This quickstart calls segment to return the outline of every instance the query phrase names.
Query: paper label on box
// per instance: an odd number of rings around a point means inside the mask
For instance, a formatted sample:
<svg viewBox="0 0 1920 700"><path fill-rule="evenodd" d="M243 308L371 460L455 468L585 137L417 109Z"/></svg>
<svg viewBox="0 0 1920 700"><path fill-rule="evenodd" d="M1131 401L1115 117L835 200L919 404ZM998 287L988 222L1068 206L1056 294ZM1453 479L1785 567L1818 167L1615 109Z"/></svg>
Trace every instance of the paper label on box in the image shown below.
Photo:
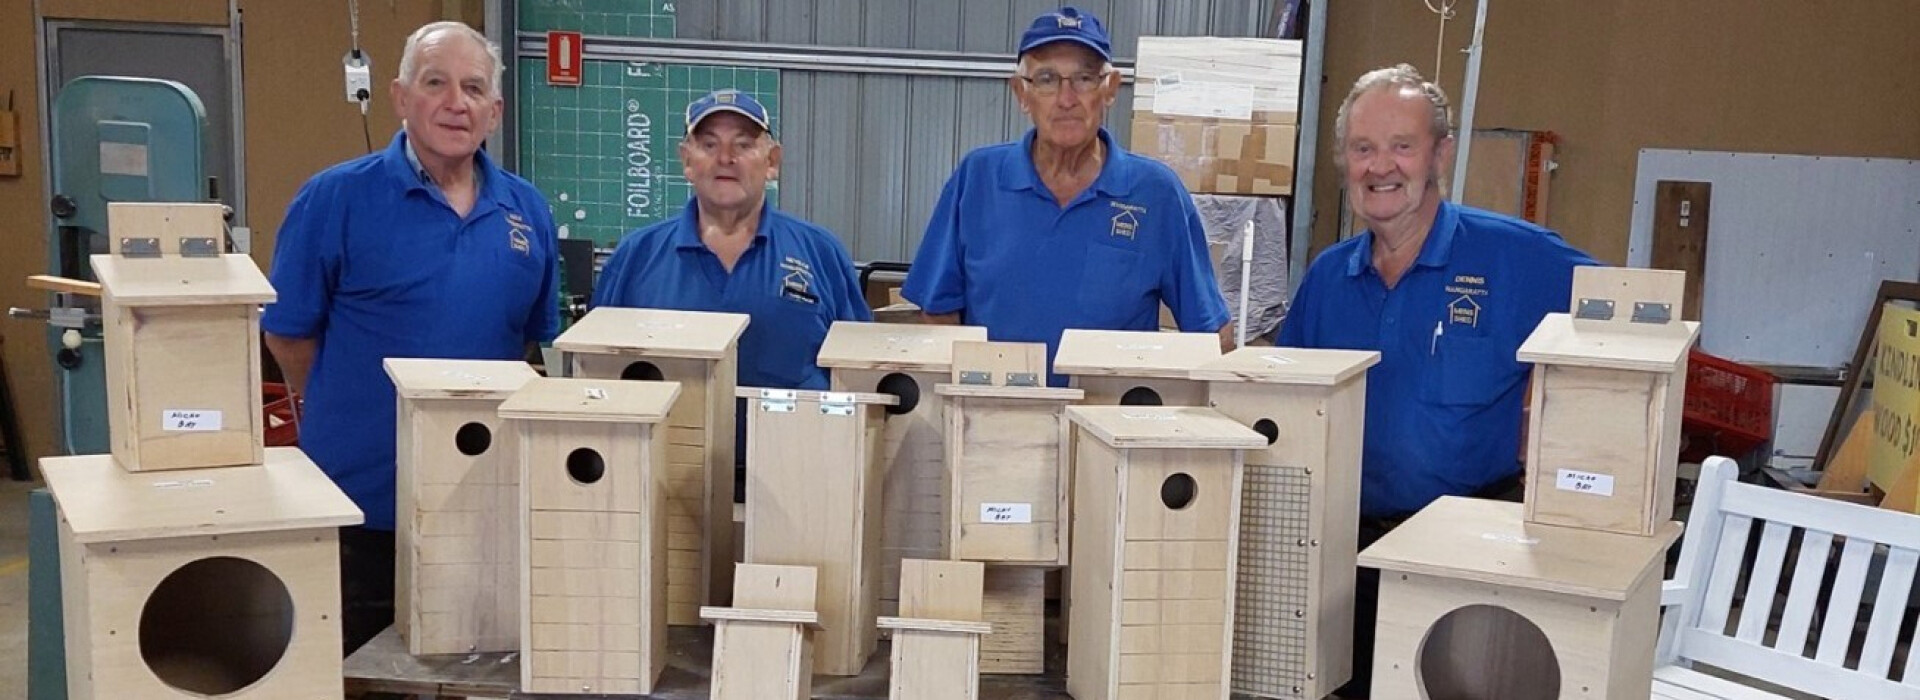
<svg viewBox="0 0 1920 700"><path fill-rule="evenodd" d="M1028 503L982 503L980 507L980 521L984 524L1027 524L1032 522L1032 506Z"/></svg>
<svg viewBox="0 0 1920 700"><path fill-rule="evenodd" d="M1153 112L1158 115L1243 120L1252 120L1255 98L1253 86L1244 84L1194 81L1182 81L1177 73L1161 77L1154 83Z"/></svg>
<svg viewBox="0 0 1920 700"><path fill-rule="evenodd" d="M222 430L222 411L194 409L163 409L162 430L173 432L217 432Z"/></svg>
<svg viewBox="0 0 1920 700"><path fill-rule="evenodd" d="M1614 491L1614 476L1567 469L1558 469L1556 489L1608 497L1612 496Z"/></svg>

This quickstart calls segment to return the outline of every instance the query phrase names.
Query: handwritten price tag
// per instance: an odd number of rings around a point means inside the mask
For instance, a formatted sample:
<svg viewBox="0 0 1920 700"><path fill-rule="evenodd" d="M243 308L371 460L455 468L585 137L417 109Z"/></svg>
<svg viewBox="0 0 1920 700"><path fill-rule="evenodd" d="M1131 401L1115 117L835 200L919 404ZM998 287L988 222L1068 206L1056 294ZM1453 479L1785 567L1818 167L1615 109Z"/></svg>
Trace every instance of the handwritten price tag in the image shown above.
<svg viewBox="0 0 1920 700"><path fill-rule="evenodd" d="M1558 469L1556 487L1560 490L1609 497L1614 493L1614 476L1566 469Z"/></svg>
<svg viewBox="0 0 1920 700"><path fill-rule="evenodd" d="M1032 522L1032 506L1028 503L982 503L980 509L980 519L983 524L1026 524Z"/></svg>
<svg viewBox="0 0 1920 700"><path fill-rule="evenodd" d="M213 410L163 409L162 426L163 431L180 432L217 432L222 430L222 411Z"/></svg>

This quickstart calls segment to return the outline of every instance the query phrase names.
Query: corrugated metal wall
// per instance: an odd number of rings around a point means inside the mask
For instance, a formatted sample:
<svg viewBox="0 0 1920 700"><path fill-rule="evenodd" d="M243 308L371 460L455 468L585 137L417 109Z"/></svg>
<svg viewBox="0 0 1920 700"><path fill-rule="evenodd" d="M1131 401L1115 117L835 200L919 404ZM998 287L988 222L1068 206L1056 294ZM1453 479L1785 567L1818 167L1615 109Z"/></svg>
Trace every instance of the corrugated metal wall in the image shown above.
<svg viewBox="0 0 1920 700"><path fill-rule="evenodd" d="M944 183L959 157L975 147L1014 139L1030 126L1013 103L1005 80L930 76L819 73L789 70L781 73L782 134L786 155L780 181L782 208L840 234L856 260L910 260ZM1032 18L1053 7L1070 3L1099 15L1113 34L1116 58L1128 62L1140 35L1258 36L1270 20L1272 0L1100 0L1068 3L1044 0L687 0L676 5L679 38L730 42L953 51L1010 55L1018 36ZM1107 117L1109 126L1125 142L1130 86Z"/></svg>

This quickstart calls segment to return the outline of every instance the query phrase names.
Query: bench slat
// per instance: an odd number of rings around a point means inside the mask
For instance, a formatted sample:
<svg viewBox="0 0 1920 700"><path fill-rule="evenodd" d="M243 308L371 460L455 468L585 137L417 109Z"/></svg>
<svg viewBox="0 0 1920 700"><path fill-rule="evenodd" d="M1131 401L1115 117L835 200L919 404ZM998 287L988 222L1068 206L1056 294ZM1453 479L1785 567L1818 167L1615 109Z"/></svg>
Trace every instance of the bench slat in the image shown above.
<svg viewBox="0 0 1920 700"><path fill-rule="evenodd" d="M1763 526L1761 546L1758 550L1752 571L1749 576L1741 615L1736 633L1737 639L1758 644L1764 636L1774 605L1787 544L1793 528L1787 524L1769 521Z"/></svg>
<svg viewBox="0 0 1920 700"><path fill-rule="evenodd" d="M1740 576L1742 561L1751 529L1752 517L1730 514L1724 520L1717 549L1718 555L1715 559L1707 582L1698 627L1719 634L1725 629L1734 593Z"/></svg>
<svg viewBox="0 0 1920 700"><path fill-rule="evenodd" d="M1701 698L1716 700L1740 699L1775 700L1783 697L1690 669L1675 666L1657 668L1654 674L1656 696L1660 695L1661 685L1665 683L1667 688L1677 691L1667 697L1690 700Z"/></svg>
<svg viewBox="0 0 1920 700"><path fill-rule="evenodd" d="M1857 618L1866 577L1875 547L1874 541L1862 538L1849 538L1843 550L1840 566L1834 578L1832 593L1825 611L1826 616L1815 659L1825 664L1839 666L1844 662Z"/></svg>
<svg viewBox="0 0 1920 700"><path fill-rule="evenodd" d="M1920 554L1912 550L1895 548L1890 550L1880 581L1868 632L1863 644L1859 666L1861 672L1878 677L1887 677L1906 605Z"/></svg>
<svg viewBox="0 0 1920 700"><path fill-rule="evenodd" d="M1787 601L1774 648L1797 656L1805 654L1821 583L1825 578L1833 538L1833 534L1810 529L1804 531Z"/></svg>
<svg viewBox="0 0 1920 700"><path fill-rule="evenodd" d="M1682 631L1683 647L1693 661L1751 676L1769 683L1832 698L1873 698L1877 700L1920 700L1920 687L1902 687L1883 677L1872 677L1836 664L1828 664L1697 629Z"/></svg>

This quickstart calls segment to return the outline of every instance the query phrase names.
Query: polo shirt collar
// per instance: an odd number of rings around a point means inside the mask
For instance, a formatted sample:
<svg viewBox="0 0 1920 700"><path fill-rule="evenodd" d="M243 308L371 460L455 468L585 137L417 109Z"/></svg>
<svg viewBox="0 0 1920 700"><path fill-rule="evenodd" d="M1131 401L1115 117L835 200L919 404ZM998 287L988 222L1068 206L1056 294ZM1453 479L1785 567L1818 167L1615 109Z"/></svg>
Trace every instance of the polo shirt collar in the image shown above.
<svg viewBox="0 0 1920 700"><path fill-rule="evenodd" d="M431 177L420 161L407 133L404 128L397 132L392 142L383 155L391 175L409 189L427 190L434 187ZM475 153L476 176L480 182L481 199L491 200L503 208L512 209L510 193L501 172L483 147Z"/></svg>
<svg viewBox="0 0 1920 700"><path fill-rule="evenodd" d="M1443 199L1439 203L1434 222L1422 244L1422 248L1414 263L1416 267L1442 268L1449 263L1459 223L1458 211L1455 205ZM1372 240L1375 234L1369 229L1360 236L1361 240L1350 253L1346 267L1347 276L1354 277L1371 268L1371 258Z"/></svg>
<svg viewBox="0 0 1920 700"><path fill-rule="evenodd" d="M698 223L698 207L696 198L689 198L678 221L672 238L674 247L679 250L698 249L706 249L706 245L701 238ZM756 245L768 238L776 212L769 202L763 201L755 236Z"/></svg>
<svg viewBox="0 0 1920 700"><path fill-rule="evenodd" d="M1118 144L1104 125L1098 130L1097 137L1106 145L1106 157L1100 173L1092 185L1093 190L1111 197L1125 196L1131 192L1136 176L1131 154ZM1014 191L1026 190L1045 195L1045 189L1031 155L1038 129L1029 129L1019 143L1017 151L1002 161L999 182L1003 189Z"/></svg>

